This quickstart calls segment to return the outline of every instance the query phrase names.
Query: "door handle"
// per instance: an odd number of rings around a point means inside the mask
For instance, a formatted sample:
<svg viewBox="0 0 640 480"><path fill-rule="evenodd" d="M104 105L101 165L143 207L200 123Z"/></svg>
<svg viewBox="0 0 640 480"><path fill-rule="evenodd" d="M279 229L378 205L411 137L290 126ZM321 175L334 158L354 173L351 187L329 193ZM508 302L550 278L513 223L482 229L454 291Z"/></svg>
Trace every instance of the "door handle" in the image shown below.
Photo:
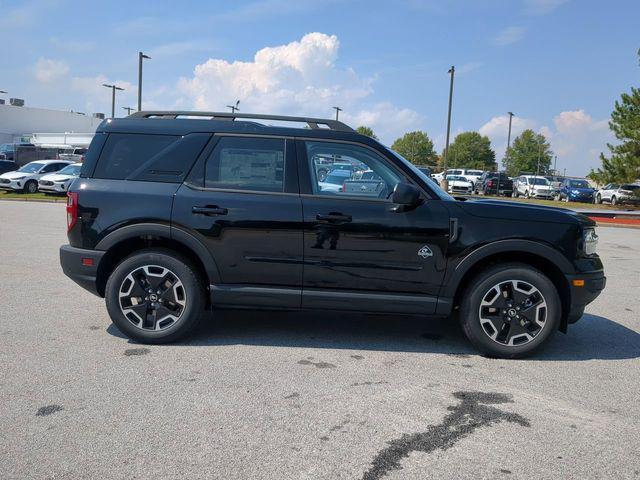
<svg viewBox="0 0 640 480"><path fill-rule="evenodd" d="M332 213L326 214L317 214L316 219L320 221L338 223L346 223L352 221L352 216L348 215L344 215L340 213Z"/></svg>
<svg viewBox="0 0 640 480"><path fill-rule="evenodd" d="M199 214L208 216L227 215L228 209L215 206L192 206L192 214Z"/></svg>

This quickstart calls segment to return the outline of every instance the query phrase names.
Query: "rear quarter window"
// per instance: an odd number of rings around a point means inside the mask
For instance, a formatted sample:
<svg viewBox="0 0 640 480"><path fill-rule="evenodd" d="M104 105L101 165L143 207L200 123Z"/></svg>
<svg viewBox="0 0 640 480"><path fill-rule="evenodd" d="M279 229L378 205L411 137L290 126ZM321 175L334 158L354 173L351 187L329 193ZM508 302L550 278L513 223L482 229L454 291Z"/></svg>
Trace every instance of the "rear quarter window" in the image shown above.
<svg viewBox="0 0 640 480"><path fill-rule="evenodd" d="M93 175L94 178L123 180L151 181L162 182L182 182L184 178L209 139L211 135L204 133L196 133L183 136L137 134L110 134L106 140Z"/></svg>

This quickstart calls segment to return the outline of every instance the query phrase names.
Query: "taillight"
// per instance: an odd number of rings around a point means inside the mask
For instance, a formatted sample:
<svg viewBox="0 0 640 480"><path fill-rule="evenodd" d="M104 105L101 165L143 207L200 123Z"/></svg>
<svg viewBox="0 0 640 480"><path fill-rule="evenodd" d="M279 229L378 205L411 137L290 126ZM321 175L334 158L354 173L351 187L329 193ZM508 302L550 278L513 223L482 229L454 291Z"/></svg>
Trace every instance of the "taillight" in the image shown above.
<svg viewBox="0 0 640 480"><path fill-rule="evenodd" d="M495 185L494 184L493 180L489 180L488 183L488 187L491 188Z"/></svg>
<svg viewBox="0 0 640 480"><path fill-rule="evenodd" d="M67 230L68 232L74 227L77 222L78 216L78 192L67 192L67 204L66 208L67 216Z"/></svg>

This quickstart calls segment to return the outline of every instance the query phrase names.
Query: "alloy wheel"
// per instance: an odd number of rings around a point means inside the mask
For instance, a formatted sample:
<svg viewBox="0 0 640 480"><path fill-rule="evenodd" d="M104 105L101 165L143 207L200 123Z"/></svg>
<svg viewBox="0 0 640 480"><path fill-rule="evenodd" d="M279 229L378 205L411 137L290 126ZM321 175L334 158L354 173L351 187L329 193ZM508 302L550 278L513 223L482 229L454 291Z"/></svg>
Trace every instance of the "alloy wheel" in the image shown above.
<svg viewBox="0 0 640 480"><path fill-rule="evenodd" d="M137 268L128 274L121 283L119 290L119 305L122 313L134 326L143 330L153 330L157 331L167 329L178 321L185 310L187 298L185 289L182 282L177 275L165 267L154 265L146 265Z"/></svg>
<svg viewBox="0 0 640 480"><path fill-rule="evenodd" d="M479 309L479 320L485 334L498 344L509 346L520 346L531 342L544 329L547 322L547 303L541 292L534 286L527 282L519 280L507 280L499 283L490 288L483 296Z"/></svg>

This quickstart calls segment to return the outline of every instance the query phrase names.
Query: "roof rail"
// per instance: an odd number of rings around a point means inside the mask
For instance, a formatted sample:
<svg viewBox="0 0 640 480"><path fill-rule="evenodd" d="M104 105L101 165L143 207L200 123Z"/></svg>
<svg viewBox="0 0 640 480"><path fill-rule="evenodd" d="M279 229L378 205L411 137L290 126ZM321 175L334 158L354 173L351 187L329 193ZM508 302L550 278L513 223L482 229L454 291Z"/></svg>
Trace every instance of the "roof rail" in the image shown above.
<svg viewBox="0 0 640 480"><path fill-rule="evenodd" d="M127 118L157 118L176 119L180 117L208 117L213 120L226 120L233 121L237 119L270 120L306 123L310 129L321 129L320 125L326 125L329 129L338 131L353 132L352 128L342 122L336 120L302 117L275 115L252 114L221 112L180 111L140 111L131 114Z"/></svg>

